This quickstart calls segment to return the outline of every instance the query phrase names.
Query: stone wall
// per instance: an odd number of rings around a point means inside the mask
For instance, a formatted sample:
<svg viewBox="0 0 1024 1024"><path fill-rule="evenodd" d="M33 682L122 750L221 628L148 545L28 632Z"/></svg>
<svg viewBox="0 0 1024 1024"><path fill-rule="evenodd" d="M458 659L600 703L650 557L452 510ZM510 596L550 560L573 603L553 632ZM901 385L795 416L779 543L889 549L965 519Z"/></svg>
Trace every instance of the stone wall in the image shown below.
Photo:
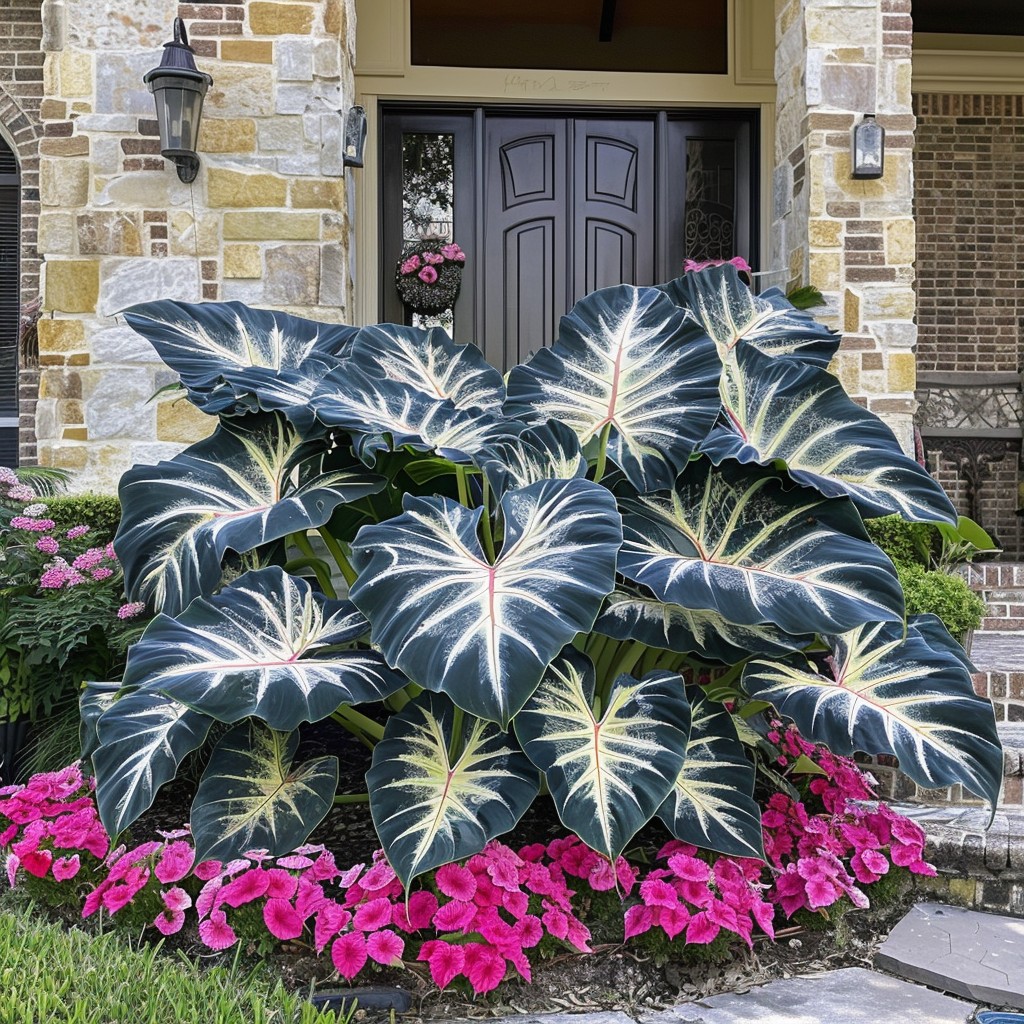
<svg viewBox="0 0 1024 1024"><path fill-rule="evenodd" d="M88 0L44 0L44 17L56 24L45 61L44 131L51 145L41 160L39 247L44 256L44 318L38 331L42 372L37 420L41 463L73 469L89 487L111 489L128 465L165 459L212 428L212 421L181 401L146 402L172 375L116 314L127 305L163 297L185 301L236 299L325 320L344 320L350 303L347 201L342 163L342 122L354 92L351 70L354 50L353 0L278 2L235 0L193 5L164 0L135 0L114 20L105 5ZM141 76L158 62L176 13L185 19L200 68L213 76L198 143L203 167L192 185L180 183L172 165L160 157L153 103Z"/></svg>
<svg viewBox="0 0 1024 1024"><path fill-rule="evenodd" d="M911 452L915 378L913 349L916 341L914 279L915 235L912 209L914 120L911 104L911 0L776 0L778 111L770 266L785 269L787 285L813 284L824 293L829 309L823 320L843 332L844 340L833 367L850 393L891 425L906 450ZM885 175L876 181L851 179L851 131L865 113L876 113L886 132Z"/></svg>
<svg viewBox="0 0 1024 1024"><path fill-rule="evenodd" d="M36 242L39 207L39 151L41 134L40 109L43 92L43 53L41 49L43 30L38 0L0 0L0 129L18 156L22 190L20 271L21 275L21 302L26 305L39 295L40 265ZM33 349L22 354L19 382L21 423L19 451L21 463L33 463L37 457L34 426L38 380L37 353Z"/></svg>

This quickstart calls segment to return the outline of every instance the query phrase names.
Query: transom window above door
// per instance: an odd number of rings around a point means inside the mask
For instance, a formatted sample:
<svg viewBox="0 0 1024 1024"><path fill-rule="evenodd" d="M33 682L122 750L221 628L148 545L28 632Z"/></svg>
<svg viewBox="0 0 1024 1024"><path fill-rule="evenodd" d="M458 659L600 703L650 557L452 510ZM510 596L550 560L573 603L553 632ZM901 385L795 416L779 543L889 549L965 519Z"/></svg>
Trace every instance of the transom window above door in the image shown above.
<svg viewBox="0 0 1024 1024"><path fill-rule="evenodd" d="M463 111L383 110L382 117L381 319L444 328L458 341L474 341L492 364L505 370L555 339L559 317L590 290L621 283L653 285L679 276L684 259L724 259L740 254L753 264L756 253L756 115L750 112L533 111L477 108ZM455 241L467 255L459 297L452 308L427 316L405 306L394 285L401 254L420 243L439 247Z"/></svg>

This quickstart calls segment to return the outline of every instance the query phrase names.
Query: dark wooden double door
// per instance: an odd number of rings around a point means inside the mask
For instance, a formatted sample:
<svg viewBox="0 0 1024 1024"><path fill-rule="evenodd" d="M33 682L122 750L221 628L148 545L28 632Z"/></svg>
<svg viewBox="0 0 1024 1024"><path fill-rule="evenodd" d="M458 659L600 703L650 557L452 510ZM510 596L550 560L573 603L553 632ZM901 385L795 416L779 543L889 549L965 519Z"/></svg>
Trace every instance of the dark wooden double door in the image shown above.
<svg viewBox="0 0 1024 1024"><path fill-rule="evenodd" d="M506 369L555 339L559 317L591 290L621 283L651 285L679 276L684 259L745 257L753 263L757 252L755 114L731 111L728 117L671 116L668 112L604 115L561 113L533 115L477 109L471 112L442 115L386 110L383 117L382 317L389 321L412 322L393 286L394 268L402 248L412 242L407 215L411 203L424 201L402 193L418 187L416 174L402 174L416 158L417 139L443 140L443 160L451 159L450 200L428 208L444 214L428 233L457 241L468 254L462 289L452 315L455 340L476 342L493 365ZM427 148L426 159L437 159L437 151Z"/></svg>

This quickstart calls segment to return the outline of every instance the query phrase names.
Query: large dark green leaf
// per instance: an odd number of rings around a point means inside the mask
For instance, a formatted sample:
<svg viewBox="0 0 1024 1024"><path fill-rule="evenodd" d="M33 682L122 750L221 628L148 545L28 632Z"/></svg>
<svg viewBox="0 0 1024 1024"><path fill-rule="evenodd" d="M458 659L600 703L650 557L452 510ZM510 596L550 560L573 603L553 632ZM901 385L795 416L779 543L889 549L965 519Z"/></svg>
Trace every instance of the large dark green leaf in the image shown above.
<svg viewBox="0 0 1024 1024"><path fill-rule="evenodd" d="M148 625L142 639L130 650L124 683L161 692L220 721L230 724L251 716L264 720L270 728L286 731L329 716L339 705L379 700L405 685L406 680L388 667L381 655L374 651L344 648L369 631L369 623L351 602L330 600L313 591L308 583L273 567L247 573L209 599L196 599L175 619L161 614Z"/></svg>
<svg viewBox="0 0 1024 1024"><path fill-rule="evenodd" d="M649 588L660 600L690 608L710 610L731 623L751 625L770 623L791 634L849 629L866 621L903 620L903 595L891 563L868 539L859 515L846 499L824 499L813 489L792 485L768 471L727 462L715 470L706 459L695 460L679 477L673 492L619 500L624 513L624 540L618 563L619 573Z"/></svg>
<svg viewBox="0 0 1024 1024"><path fill-rule="evenodd" d="M755 781L755 766L746 756L731 715L721 706L700 694L692 697L692 722L683 766L669 795L656 813L677 839L730 856L764 858L760 810L753 796Z"/></svg>
<svg viewBox="0 0 1024 1024"><path fill-rule="evenodd" d="M112 707L123 684L116 682L94 681L86 681L79 702L80 723L79 728L80 758L84 761L90 761L93 753L99 744L97 725L99 717Z"/></svg>
<svg viewBox="0 0 1024 1024"><path fill-rule="evenodd" d="M620 542L620 520L612 495L599 485L582 479L544 481L507 493L500 504L506 531L504 544L493 565L486 556L477 534L481 513L447 499L406 497L402 516L360 530L352 547L353 563L359 575L349 594L372 624L372 643L413 681L429 689L445 691L461 708L505 727L534 690L551 658L578 632L589 632L603 599L614 585L615 558Z"/></svg>
<svg viewBox="0 0 1024 1024"><path fill-rule="evenodd" d="M717 345L720 357L725 363L734 348L741 343L754 347L770 356L794 356L805 362L826 368L838 348L842 337L815 321L812 316L795 308L779 289L771 288L755 296L741 279L735 266L727 264L684 275L660 287L679 306L689 311Z"/></svg>
<svg viewBox="0 0 1024 1024"><path fill-rule="evenodd" d="M572 427L584 446L600 436L607 425L610 429L608 455L640 492L667 487L713 424L721 406L717 388L721 368L713 342L658 289L623 285L592 292L561 320L558 339L551 349L541 349L525 364L510 370L506 413L536 426L551 418Z"/></svg>
<svg viewBox="0 0 1024 1024"><path fill-rule="evenodd" d="M694 653L704 660L736 663L754 654L771 655L787 654L805 647L814 639L814 635L793 636L769 624L739 625L726 620L716 612L703 609L689 609L666 603L645 594L620 589L609 595L594 626L594 631L621 640L636 640L647 646L682 653Z"/></svg>
<svg viewBox="0 0 1024 1024"><path fill-rule="evenodd" d="M549 420L544 424L526 429L521 433L492 445L477 455L475 461L481 468L493 492L500 497L510 488L519 488L547 479L565 479L585 476L588 469L587 461L583 456L577 436L569 427L555 420Z"/></svg>
<svg viewBox="0 0 1024 1024"><path fill-rule="evenodd" d="M311 402L318 418L330 427L339 428L351 435L356 453L367 465L373 465L377 452L394 450L406 446L422 451L433 451L456 463L469 463L472 455L511 431L514 426L495 413L475 408L461 409L449 399L432 396L405 383L366 373L350 362L324 377Z"/></svg>
<svg viewBox="0 0 1024 1024"><path fill-rule="evenodd" d="M252 720L235 726L219 740L201 780L191 810L191 824L198 860L212 859L229 860L249 850L264 849L274 856L286 855L303 843L332 807L339 774L337 758L331 756L314 759L293 767L299 734L273 731Z"/></svg>
<svg viewBox="0 0 1024 1024"><path fill-rule="evenodd" d="M366 776L372 817L388 860L406 887L421 873L479 852L491 838L504 834L514 826L539 792L539 775L508 734L502 732L493 724L468 716L458 727L457 756L450 757L456 730L457 710L446 696L425 692L388 720L383 740L375 746L371 767Z"/></svg>
<svg viewBox="0 0 1024 1024"><path fill-rule="evenodd" d="M116 836L150 807L159 788L174 777L183 758L205 741L214 720L159 693L138 690L121 698L99 717L96 726L99 745L92 753L92 763L96 778L96 799L101 820L110 836Z"/></svg>
<svg viewBox="0 0 1024 1024"><path fill-rule="evenodd" d="M386 480L359 469L329 469L321 444L305 443L280 414L265 414L225 421L211 437L202 440L171 460L154 466L137 466L123 475L119 490L123 516L113 545L124 568L126 589L131 600L142 600L174 616L195 597L213 592L221 582L221 563L227 551L245 552L293 532L326 524L336 506L381 490Z"/></svg>
<svg viewBox="0 0 1024 1024"><path fill-rule="evenodd" d="M291 399L312 392L313 384L346 352L357 331L353 327L317 323L279 312L252 309L239 302L193 304L168 300L133 305L123 313L128 324L154 346L164 362L179 374L192 402L204 412L233 414L258 407L269 410L300 403Z"/></svg>
<svg viewBox="0 0 1024 1024"><path fill-rule="evenodd" d="M595 674L590 659L569 647L552 663L536 691L515 720L515 732L530 760L543 771L561 821L591 847L613 861L666 799L683 765L691 714L680 675L662 671L652 672L639 681L627 675L617 677L600 717L594 715Z"/></svg>
<svg viewBox="0 0 1024 1024"><path fill-rule="evenodd" d="M898 756L901 770L921 786L942 787L958 783L996 806L1002 779L1002 755L991 703L975 695L970 674L970 664L956 642L929 615L919 628L911 618L905 639L899 624L869 624L844 634L824 637L833 654L817 667L798 655L775 662L753 661L744 670L742 684L748 695L772 703L780 714L792 719L805 737L823 743L840 755L857 751Z"/></svg>
<svg viewBox="0 0 1024 1024"><path fill-rule="evenodd" d="M867 517L898 513L906 519L957 523L957 514L942 489L924 468L903 453L892 432L881 420L848 397L837 379L822 369L788 359L772 359L755 350L741 347L724 369L721 388L726 416L700 448L717 463L730 458L746 463L783 466L794 480L814 487L827 496L848 495Z"/></svg>
<svg viewBox="0 0 1024 1024"><path fill-rule="evenodd" d="M425 329L389 324L381 324L361 328L353 341L349 363L372 377L402 383L434 400L448 399L459 409L477 408L499 414L505 397L505 386L500 372L488 363L475 345L455 344L442 328Z"/></svg>

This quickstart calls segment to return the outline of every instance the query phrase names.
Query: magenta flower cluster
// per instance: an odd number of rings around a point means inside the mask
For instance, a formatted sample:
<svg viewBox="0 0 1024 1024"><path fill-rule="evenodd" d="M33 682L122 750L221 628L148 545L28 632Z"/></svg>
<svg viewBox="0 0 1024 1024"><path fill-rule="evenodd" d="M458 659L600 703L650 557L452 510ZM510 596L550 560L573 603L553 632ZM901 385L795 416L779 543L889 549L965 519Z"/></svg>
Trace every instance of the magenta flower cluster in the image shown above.
<svg viewBox="0 0 1024 1024"><path fill-rule="evenodd" d="M450 243L440 247L438 252L430 251L411 255L400 264L400 273L407 276L415 273L418 278L426 284L431 284L437 281L439 272L436 268L447 261L455 263L464 264L466 259L465 252L455 243Z"/></svg>
<svg viewBox="0 0 1024 1024"><path fill-rule="evenodd" d="M478 994L492 990L513 970L529 981L532 974L529 953L547 938L589 953L590 934L579 909L593 893L616 892L622 903L624 938L640 941L648 933L691 944L709 944L726 932L751 945L757 929L773 938L776 909L788 918L798 910L820 911L845 898L866 907L863 889L897 865L919 874L936 873L923 859L924 834L913 822L872 799L871 781L850 758L837 757L779 726L767 738L779 747L779 764L805 785L807 800L823 808L814 814L805 803L779 793L770 800L762 819L767 861L714 855L673 839L658 852L656 866L643 873L621 857L613 864L571 836L514 850L495 840L465 863L442 866L406 899L401 884L379 850L371 863L342 869L324 846L307 846L278 859L258 850L225 864L211 860L197 863L188 829L160 833L161 839L113 850L98 818L91 786L78 765L0 790L0 819L10 823L0 836L11 886L22 873L56 883L92 884L81 910L84 918L102 910L113 916L146 894L156 910L150 924L165 936L179 931L193 911L201 941L213 951L236 945L241 920L257 916L267 936L280 941L304 941L320 954L328 950L335 969L349 981L369 966L421 961L439 988L461 978ZM824 774L798 776L792 771L801 755L811 758Z"/></svg>

